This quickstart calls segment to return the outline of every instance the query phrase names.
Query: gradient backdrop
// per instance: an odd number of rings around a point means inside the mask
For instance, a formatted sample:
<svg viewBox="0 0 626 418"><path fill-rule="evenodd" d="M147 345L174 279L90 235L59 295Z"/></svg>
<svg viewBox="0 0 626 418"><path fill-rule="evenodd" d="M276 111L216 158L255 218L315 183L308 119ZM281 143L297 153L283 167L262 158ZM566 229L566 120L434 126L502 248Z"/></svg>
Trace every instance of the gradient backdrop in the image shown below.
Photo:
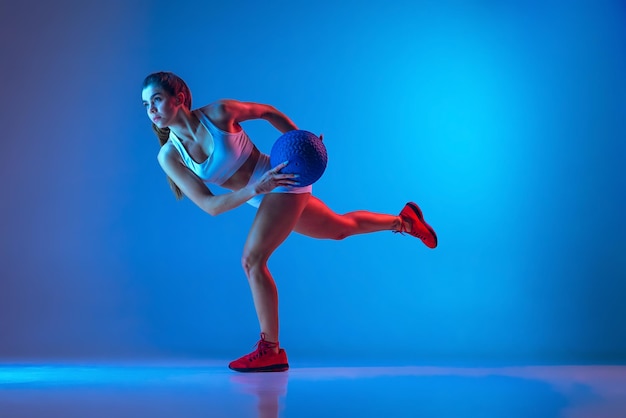
<svg viewBox="0 0 626 418"><path fill-rule="evenodd" d="M158 143L141 106L141 82L148 72L174 70L189 83L196 107L224 97L273 104L305 129L324 134L330 160L327 171L313 191L338 212L365 209L397 214L407 200L417 200L439 235L440 247L431 252L416 239L386 232L339 241L318 241L293 234L270 261L281 299L281 339L293 363L308 361L439 363L536 362L618 363L626 361L626 76L626 5L621 1L392 1L375 3L355 1L56 1L6 0L0 6L1 146L0 253L0 359L5 361L77 359L233 358L248 352L258 337L258 326L239 256L255 209L245 206L214 218L186 201L176 203L157 162ZM256 144L267 152L279 133L263 120L244 124Z"/></svg>

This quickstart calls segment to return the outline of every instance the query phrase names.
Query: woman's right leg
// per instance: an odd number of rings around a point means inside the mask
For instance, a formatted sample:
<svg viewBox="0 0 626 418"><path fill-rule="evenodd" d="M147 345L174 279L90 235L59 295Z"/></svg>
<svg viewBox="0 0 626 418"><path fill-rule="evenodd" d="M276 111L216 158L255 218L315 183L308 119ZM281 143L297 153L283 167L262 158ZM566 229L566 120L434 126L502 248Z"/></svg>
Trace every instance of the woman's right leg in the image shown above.
<svg viewBox="0 0 626 418"><path fill-rule="evenodd" d="M243 372L258 371L285 371L288 367L286 354L279 346L278 294L274 280L267 266L267 262L272 253L290 234L309 198L310 193L298 194L276 194L266 195L263 199L249 233L244 248L242 259L242 264L249 283L260 327L261 335L257 350L230 363L229 367L234 370Z"/></svg>

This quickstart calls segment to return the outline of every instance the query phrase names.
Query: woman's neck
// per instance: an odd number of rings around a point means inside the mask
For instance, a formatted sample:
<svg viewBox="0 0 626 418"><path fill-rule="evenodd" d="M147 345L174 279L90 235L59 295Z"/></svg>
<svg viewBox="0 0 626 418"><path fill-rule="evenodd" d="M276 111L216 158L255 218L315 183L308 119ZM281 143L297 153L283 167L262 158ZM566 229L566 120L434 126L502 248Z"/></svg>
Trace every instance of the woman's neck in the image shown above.
<svg viewBox="0 0 626 418"><path fill-rule="evenodd" d="M197 130L201 122L198 119L189 109L181 107L176 117L174 122L169 127L176 136L181 140L185 139L193 141L195 140Z"/></svg>

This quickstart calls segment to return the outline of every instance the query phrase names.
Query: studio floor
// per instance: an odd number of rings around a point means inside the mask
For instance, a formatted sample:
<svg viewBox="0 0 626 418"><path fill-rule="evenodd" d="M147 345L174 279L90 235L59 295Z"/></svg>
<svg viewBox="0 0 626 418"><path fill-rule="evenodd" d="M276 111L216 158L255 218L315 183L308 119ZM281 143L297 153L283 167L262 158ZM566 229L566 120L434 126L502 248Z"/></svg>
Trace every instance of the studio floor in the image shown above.
<svg viewBox="0 0 626 418"><path fill-rule="evenodd" d="M626 418L626 366L545 366L476 368L472 367L320 367L294 367L285 373L245 374L234 373L224 367L224 362L205 362L193 364L0 364L0 418L33 417L108 417L260 417L264 418L289 417L508 417Z"/></svg>

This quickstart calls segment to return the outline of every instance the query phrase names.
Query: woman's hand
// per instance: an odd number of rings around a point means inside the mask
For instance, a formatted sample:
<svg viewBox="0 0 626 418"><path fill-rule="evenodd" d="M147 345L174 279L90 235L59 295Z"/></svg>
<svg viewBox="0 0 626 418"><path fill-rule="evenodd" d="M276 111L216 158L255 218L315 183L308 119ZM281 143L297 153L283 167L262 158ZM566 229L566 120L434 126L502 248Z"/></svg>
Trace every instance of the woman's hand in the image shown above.
<svg viewBox="0 0 626 418"><path fill-rule="evenodd" d="M299 182L297 180L298 174L283 174L279 171L289 164L288 160L278 165L264 174L254 186L254 189L257 194L265 194L270 192L275 188L280 186L289 187L295 187L299 186Z"/></svg>

